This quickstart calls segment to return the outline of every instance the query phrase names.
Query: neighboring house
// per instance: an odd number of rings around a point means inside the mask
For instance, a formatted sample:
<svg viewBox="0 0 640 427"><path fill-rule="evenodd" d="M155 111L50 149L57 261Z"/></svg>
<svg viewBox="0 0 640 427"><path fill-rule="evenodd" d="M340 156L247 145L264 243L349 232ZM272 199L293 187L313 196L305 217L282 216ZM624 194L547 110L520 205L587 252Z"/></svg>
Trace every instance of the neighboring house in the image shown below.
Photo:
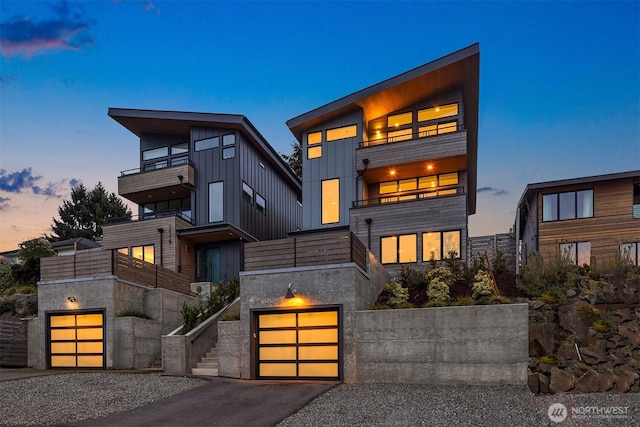
<svg viewBox="0 0 640 427"><path fill-rule="evenodd" d="M98 248L101 247L100 243L88 239L86 238L80 237L53 242L52 241L51 246L54 251L58 256L71 255L76 253L81 250Z"/></svg>
<svg viewBox="0 0 640 427"><path fill-rule="evenodd" d="M122 172L118 180L118 194L139 205L137 220L104 226L104 249L116 249L125 254L186 274L194 282L218 282L237 275L243 268L243 244L248 242L283 238L290 232L300 228L301 204L301 187L298 179L246 117L238 115L110 108L107 114L139 138L139 158L133 160L140 165L132 170Z"/></svg>
<svg viewBox="0 0 640 427"><path fill-rule="evenodd" d="M458 258L466 259L466 243L468 236L468 216L476 212L476 201L479 76L479 44L474 44L466 48L312 110L288 121L288 126L302 146L303 231L349 228L389 270L397 270L402 265L421 266L433 259L442 260L454 251Z"/></svg>
<svg viewBox="0 0 640 427"><path fill-rule="evenodd" d="M527 255L532 251L538 251L546 262L563 255L578 265L591 264L594 260L601 261L614 258L618 253L638 266L640 243L640 170L626 172L530 184L526 188L518 204L515 223L516 237L519 243L519 266L527 262Z"/></svg>

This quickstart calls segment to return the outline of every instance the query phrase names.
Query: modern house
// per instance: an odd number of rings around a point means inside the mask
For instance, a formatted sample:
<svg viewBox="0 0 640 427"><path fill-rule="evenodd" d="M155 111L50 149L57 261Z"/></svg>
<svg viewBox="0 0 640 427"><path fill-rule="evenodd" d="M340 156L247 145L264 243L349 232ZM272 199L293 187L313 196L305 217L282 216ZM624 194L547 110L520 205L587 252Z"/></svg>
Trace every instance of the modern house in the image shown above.
<svg viewBox="0 0 640 427"><path fill-rule="evenodd" d="M194 282L218 282L237 275L243 269L243 244L249 242L282 238L301 227L301 187L298 179L246 117L239 115L140 110L110 108L107 114L139 138L139 158L135 169L123 171L118 179L118 194L138 205L137 220L104 227L103 245L106 250L115 249L129 255L185 274Z"/></svg>
<svg viewBox="0 0 640 427"><path fill-rule="evenodd" d="M578 265L591 264L594 259L600 261L614 258L618 253L638 266L640 242L640 170L530 184L526 188L518 204L515 224L516 238L519 244L519 265L527 262L527 254L535 250L546 260L552 260L560 256L567 257Z"/></svg>
<svg viewBox="0 0 640 427"><path fill-rule="evenodd" d="M468 216L476 212L476 197L479 79L479 44L474 44L466 48L374 85L346 96L289 120L287 124L302 146L303 160L303 227L304 232L344 228L354 233L389 270L398 270L401 265L420 266L432 260L442 260L454 252L458 258L467 259Z"/></svg>

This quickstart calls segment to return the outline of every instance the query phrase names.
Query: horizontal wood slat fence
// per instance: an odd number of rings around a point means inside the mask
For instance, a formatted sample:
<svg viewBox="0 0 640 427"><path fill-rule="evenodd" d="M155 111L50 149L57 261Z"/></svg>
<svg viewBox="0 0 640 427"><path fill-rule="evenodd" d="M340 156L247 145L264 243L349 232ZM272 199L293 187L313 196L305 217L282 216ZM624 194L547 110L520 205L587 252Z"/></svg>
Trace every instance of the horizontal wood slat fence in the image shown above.
<svg viewBox="0 0 640 427"><path fill-rule="evenodd" d="M8 317L0 319L0 367L23 367L27 366L27 321Z"/></svg>
<svg viewBox="0 0 640 427"><path fill-rule="evenodd" d="M190 293L189 278L182 274L129 256L114 250L110 251L93 251L79 252L74 255L49 257L41 259L41 281L68 279L99 277L107 275L114 275L121 279L147 286L166 289L186 294Z"/></svg>
<svg viewBox="0 0 640 427"><path fill-rule="evenodd" d="M367 267L367 250L363 243L352 233L343 235L298 237L271 241L246 243L245 250L244 270L249 271L335 264L353 262L365 271Z"/></svg>

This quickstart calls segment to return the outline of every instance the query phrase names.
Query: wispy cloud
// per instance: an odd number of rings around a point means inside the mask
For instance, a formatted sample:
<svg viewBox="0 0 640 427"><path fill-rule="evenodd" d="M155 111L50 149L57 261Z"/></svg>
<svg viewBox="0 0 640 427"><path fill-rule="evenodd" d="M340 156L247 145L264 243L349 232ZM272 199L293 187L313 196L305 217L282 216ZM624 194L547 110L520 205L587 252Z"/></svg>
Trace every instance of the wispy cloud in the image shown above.
<svg viewBox="0 0 640 427"><path fill-rule="evenodd" d="M4 56L22 56L27 59L37 55L53 51L71 50L79 51L88 46L93 46L93 39L89 33L92 23L76 4L72 9L67 1L62 1L51 5L54 16L48 19L36 21L27 16L14 16L0 23L0 53Z"/></svg>
<svg viewBox="0 0 640 427"><path fill-rule="evenodd" d="M9 208L9 204L7 202L11 199L3 197L0 196L0 211L4 211L8 209Z"/></svg>
<svg viewBox="0 0 640 427"><path fill-rule="evenodd" d="M18 83L19 81L18 77L13 75L0 75L0 84L2 84L6 85Z"/></svg>
<svg viewBox="0 0 640 427"><path fill-rule="evenodd" d="M8 172L4 169L0 169L0 191L17 194L27 192L48 197L61 198L67 194L69 188L76 186L81 182L76 178L68 179L64 179L58 182L48 182L41 185L42 176L34 174L30 167L20 171ZM0 196L0 203L6 203L9 199Z"/></svg>
<svg viewBox="0 0 640 427"><path fill-rule="evenodd" d="M503 189L499 189L489 186L485 186L477 189L477 193L492 193L493 196L502 196L508 194L508 191Z"/></svg>

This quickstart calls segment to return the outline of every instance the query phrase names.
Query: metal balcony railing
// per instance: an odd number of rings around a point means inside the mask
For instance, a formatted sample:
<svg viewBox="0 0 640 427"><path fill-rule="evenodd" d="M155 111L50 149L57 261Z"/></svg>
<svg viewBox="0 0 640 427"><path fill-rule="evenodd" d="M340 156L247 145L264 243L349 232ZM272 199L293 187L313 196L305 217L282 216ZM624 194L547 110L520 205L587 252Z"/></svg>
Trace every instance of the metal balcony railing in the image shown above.
<svg viewBox="0 0 640 427"><path fill-rule="evenodd" d="M436 189L424 189L399 193L387 194L377 197L369 199L357 200L352 202L352 207L358 207L378 205L414 201L432 198L436 198L460 194L464 194L464 186L450 186Z"/></svg>
<svg viewBox="0 0 640 427"><path fill-rule="evenodd" d="M432 129L421 131L416 131L402 135L397 136L376 138L375 136L371 137L368 141L363 141L359 143L359 148L363 148L415 140L462 132L466 130L462 124L458 124L453 128L449 122L448 122L434 124Z"/></svg>
<svg viewBox="0 0 640 427"><path fill-rule="evenodd" d="M120 171L120 176L132 175L134 174L148 172L171 167L179 166L187 164L193 167L193 162L187 157L176 157L178 158L156 160L152 162L143 164L141 167Z"/></svg>

